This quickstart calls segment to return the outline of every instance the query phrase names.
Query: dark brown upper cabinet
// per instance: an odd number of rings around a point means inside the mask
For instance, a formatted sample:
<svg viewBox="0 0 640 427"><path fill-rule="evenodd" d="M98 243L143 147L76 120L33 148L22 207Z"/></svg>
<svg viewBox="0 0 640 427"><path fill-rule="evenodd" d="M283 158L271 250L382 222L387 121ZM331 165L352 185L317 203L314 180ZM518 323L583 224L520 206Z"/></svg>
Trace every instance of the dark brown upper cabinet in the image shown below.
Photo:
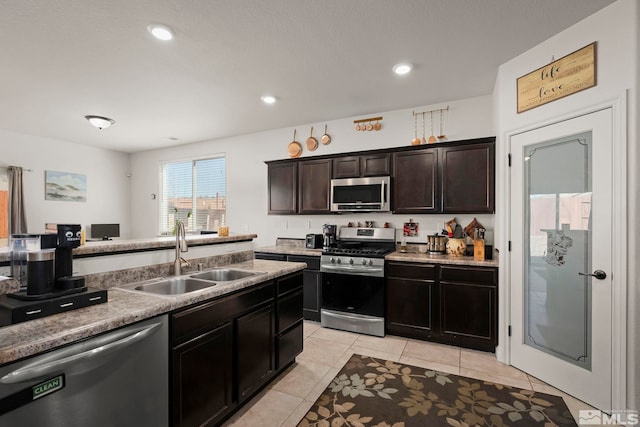
<svg viewBox="0 0 640 427"><path fill-rule="evenodd" d="M268 164L268 214L293 214L297 213L297 172L298 164L294 162L287 162L285 163L272 163Z"/></svg>
<svg viewBox="0 0 640 427"><path fill-rule="evenodd" d="M495 148L493 142L481 144L463 145L439 148L440 152L439 162L442 193L442 211L458 213L493 213L495 209L494 194L495 166Z"/></svg>
<svg viewBox="0 0 640 427"><path fill-rule="evenodd" d="M493 213L495 209L494 193L495 181L495 146L492 139L491 142L457 143L453 145L440 144L436 147L398 152L393 154L394 182L394 213Z"/></svg>
<svg viewBox="0 0 640 427"><path fill-rule="evenodd" d="M440 211L437 176L438 168L438 152L436 148L431 148L416 151L398 152L393 154L393 169L395 173L393 183L393 213L434 213Z"/></svg>
<svg viewBox="0 0 640 427"><path fill-rule="evenodd" d="M357 156L346 156L333 159L333 178L349 178L379 176L387 176L391 174L391 167L390 156L387 152L380 154L365 154Z"/></svg>
<svg viewBox="0 0 640 427"><path fill-rule="evenodd" d="M393 213L399 214L462 213L493 213L495 209L495 137L489 137L470 140L445 142L426 146L397 147L393 148L286 160L268 161L268 214L330 214L330 183L332 178L349 178L379 176L391 176L393 185L392 204Z"/></svg>
<svg viewBox="0 0 640 427"><path fill-rule="evenodd" d="M298 213L303 214L330 213L330 185L332 165L331 159L323 159L321 160L307 160L298 162Z"/></svg>

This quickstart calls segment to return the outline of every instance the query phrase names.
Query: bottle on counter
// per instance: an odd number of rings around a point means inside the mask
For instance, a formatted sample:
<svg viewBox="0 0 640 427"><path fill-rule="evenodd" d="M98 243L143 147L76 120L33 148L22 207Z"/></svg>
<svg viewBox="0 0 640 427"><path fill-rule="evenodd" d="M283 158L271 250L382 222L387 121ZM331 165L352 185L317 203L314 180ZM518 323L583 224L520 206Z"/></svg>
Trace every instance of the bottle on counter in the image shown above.
<svg viewBox="0 0 640 427"><path fill-rule="evenodd" d="M474 261L485 261L485 246L484 235L485 229L480 229L476 228L474 231Z"/></svg>

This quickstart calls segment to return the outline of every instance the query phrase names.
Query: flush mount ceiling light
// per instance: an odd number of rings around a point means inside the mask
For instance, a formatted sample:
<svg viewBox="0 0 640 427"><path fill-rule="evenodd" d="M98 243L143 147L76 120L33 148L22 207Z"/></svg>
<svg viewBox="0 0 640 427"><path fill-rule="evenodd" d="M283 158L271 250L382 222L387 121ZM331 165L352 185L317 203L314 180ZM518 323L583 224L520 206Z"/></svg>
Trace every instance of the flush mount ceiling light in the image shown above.
<svg viewBox="0 0 640 427"><path fill-rule="evenodd" d="M99 129L104 129L109 127L115 123L116 122L112 119L105 117L92 115L88 115L84 117L87 119L91 125Z"/></svg>
<svg viewBox="0 0 640 427"><path fill-rule="evenodd" d="M156 38L163 41L169 41L175 37L171 28L165 25L161 24L151 24L147 26L148 31Z"/></svg>
<svg viewBox="0 0 640 427"><path fill-rule="evenodd" d="M393 72L398 75L405 75L409 73L412 69L412 65L407 63L398 63L400 64L396 64L393 68Z"/></svg>
<svg viewBox="0 0 640 427"><path fill-rule="evenodd" d="M267 104L274 104L276 101L277 100L275 96L269 95L265 95L261 97L261 99L262 101Z"/></svg>

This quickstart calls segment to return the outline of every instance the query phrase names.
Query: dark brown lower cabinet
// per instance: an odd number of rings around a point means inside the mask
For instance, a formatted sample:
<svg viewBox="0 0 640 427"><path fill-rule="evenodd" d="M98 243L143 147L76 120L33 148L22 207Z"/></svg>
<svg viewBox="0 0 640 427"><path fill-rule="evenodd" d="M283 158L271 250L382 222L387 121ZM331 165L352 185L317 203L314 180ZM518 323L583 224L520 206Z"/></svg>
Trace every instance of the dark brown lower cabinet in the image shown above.
<svg viewBox="0 0 640 427"><path fill-rule="evenodd" d="M302 272L298 272L256 285L234 294L199 303L172 313L170 322L171 338L171 418L173 426L187 427L194 426L218 426L250 398L292 363L302 350Z"/></svg>
<svg viewBox="0 0 640 427"><path fill-rule="evenodd" d="M436 271L436 266L427 264L412 264L388 262L387 266L386 325L387 333L420 339L428 338L438 331L438 295Z"/></svg>
<svg viewBox="0 0 640 427"><path fill-rule="evenodd" d="M463 347L493 352L497 343L497 267L487 267L442 265L399 262L391 262L387 262L387 303L386 328L388 333L413 338L428 340Z"/></svg>
<svg viewBox="0 0 640 427"><path fill-rule="evenodd" d="M274 370L274 315L273 304L238 318L235 322L237 343L236 368L238 395L238 401L241 402L251 395L259 388L267 382Z"/></svg>
<svg viewBox="0 0 640 427"><path fill-rule="evenodd" d="M320 271L320 256L287 255L288 262L305 262L308 266L303 272L304 291L303 308L303 315L304 319L320 322L320 306L322 275Z"/></svg>
<svg viewBox="0 0 640 427"><path fill-rule="evenodd" d="M464 268L442 265L440 269L440 278L441 330L451 344L494 352L497 342L497 268L473 267L469 266Z"/></svg>
<svg viewBox="0 0 640 427"><path fill-rule="evenodd" d="M224 417L230 409L232 404L232 325L228 322L173 349L172 354L173 384L172 416L173 426L191 426L214 425Z"/></svg>

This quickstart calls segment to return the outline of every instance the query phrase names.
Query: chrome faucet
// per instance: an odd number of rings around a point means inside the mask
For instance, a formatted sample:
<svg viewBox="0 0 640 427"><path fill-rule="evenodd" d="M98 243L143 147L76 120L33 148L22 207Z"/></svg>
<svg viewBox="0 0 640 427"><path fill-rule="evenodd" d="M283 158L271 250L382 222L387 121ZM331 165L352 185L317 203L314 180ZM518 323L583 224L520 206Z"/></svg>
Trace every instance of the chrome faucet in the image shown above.
<svg viewBox="0 0 640 427"><path fill-rule="evenodd" d="M180 252L187 252L188 248L186 240L186 233L184 224L180 221L176 221L176 247L175 245L176 257L174 263L174 275L178 276L181 275L181 271L182 267L186 267L192 265L180 256Z"/></svg>

